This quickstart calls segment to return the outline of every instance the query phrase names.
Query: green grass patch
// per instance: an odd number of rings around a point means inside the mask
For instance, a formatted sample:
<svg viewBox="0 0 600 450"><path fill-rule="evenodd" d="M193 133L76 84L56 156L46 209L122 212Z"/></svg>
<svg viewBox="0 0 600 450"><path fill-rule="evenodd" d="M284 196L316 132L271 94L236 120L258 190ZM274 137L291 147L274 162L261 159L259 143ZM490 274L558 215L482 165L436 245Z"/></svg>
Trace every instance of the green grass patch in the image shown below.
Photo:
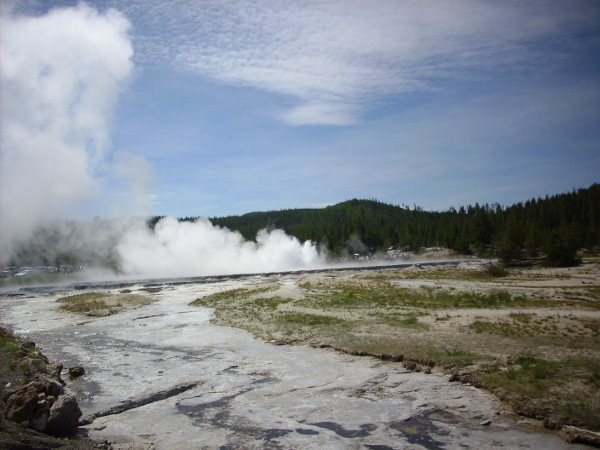
<svg viewBox="0 0 600 450"><path fill-rule="evenodd" d="M6 329L0 326L0 352L7 354L11 354L17 352L21 347L19 342L15 336L12 333Z"/></svg>
<svg viewBox="0 0 600 450"><path fill-rule="evenodd" d="M0 327L0 352L6 354L12 354L22 349L17 340L11 333L4 329Z"/></svg>
<svg viewBox="0 0 600 450"><path fill-rule="evenodd" d="M63 304L60 308L71 312L82 313L86 313L106 308L107 304L103 299L107 294L96 292L92 292L90 293L86 293L60 298L56 301Z"/></svg>
<svg viewBox="0 0 600 450"><path fill-rule="evenodd" d="M500 335L510 337L515 336L520 334L517 329L504 323L497 323L488 321L478 320L470 324L469 328L479 334L483 333Z"/></svg>
<svg viewBox="0 0 600 450"><path fill-rule="evenodd" d="M418 313L414 312L410 313L396 313L390 312L388 313L370 313L369 316L375 319L379 323L392 327L401 327L415 329L422 329L424 330L429 328L429 326L418 319L427 313Z"/></svg>
<svg viewBox="0 0 600 450"><path fill-rule="evenodd" d="M406 359L412 360L433 361L439 366L451 366L459 368L467 366L477 361L486 360L485 356L473 352L465 349L459 346L452 346L448 347L442 344L418 342L413 340L374 334L373 335L353 334L350 332L343 335L336 336L337 340L336 345L340 348L350 352L362 352L377 355L387 355L392 357L401 355Z"/></svg>
<svg viewBox="0 0 600 450"><path fill-rule="evenodd" d="M12 343L0 343L0 352L7 353L14 353L20 349L20 346L17 345Z"/></svg>
<svg viewBox="0 0 600 450"><path fill-rule="evenodd" d="M255 306L262 309L268 309L273 311L277 309L279 305L291 302L292 300L287 298L283 298L279 296L267 298L258 298L250 300L247 304L249 306Z"/></svg>
<svg viewBox="0 0 600 450"><path fill-rule="evenodd" d="M520 295L512 295L505 291L481 292L461 292L425 286L416 289L384 284L376 286L347 285L337 288L320 285L310 287L305 293L305 299L298 302L299 305L316 308L356 308L379 307L414 307L430 309L455 308L489 308L512 307L535 307L546 306L550 304L557 305L544 300L533 299Z"/></svg>
<svg viewBox="0 0 600 450"><path fill-rule="evenodd" d="M429 268L426 270L412 270L390 271L377 272L358 275L360 279L378 281L395 280L393 279L416 280L422 279L431 280L462 280L466 281L475 280L492 280L498 278L503 278L511 275L511 271L501 266L494 264L490 264L479 270L465 270L454 267L450 268L445 267L435 268Z"/></svg>
<svg viewBox="0 0 600 450"><path fill-rule="evenodd" d="M485 320L476 320L466 327L478 334L484 334L495 335L519 340L521 344L526 344L532 347L541 346L551 346L559 348L585 349L598 350L600 346L600 332L598 320L569 318L552 316L538 317L525 313L512 313L507 316L512 320L489 321Z"/></svg>
<svg viewBox="0 0 600 450"><path fill-rule="evenodd" d="M532 314L526 313L511 313L510 312L509 317L518 322L525 323L530 323L533 316Z"/></svg>
<svg viewBox="0 0 600 450"><path fill-rule="evenodd" d="M125 294L114 294L103 292L89 292L60 298L56 301L61 303L61 309L71 312L93 316L104 316L117 313L123 310L151 303L154 301L150 296L129 293Z"/></svg>
<svg viewBox="0 0 600 450"><path fill-rule="evenodd" d="M555 361L549 361L531 356L527 355L519 357L500 370L495 367L484 369L480 373L483 379L489 384L495 387L502 387L521 396L534 396L531 398L541 398L543 393L547 394L551 389L558 388L566 384L568 380L561 371L563 363Z"/></svg>
<svg viewBox="0 0 600 450"><path fill-rule="evenodd" d="M595 431L600 431L600 361L593 358L578 357L551 361L529 355L522 355L510 361L507 366L501 367L497 364L487 366L478 371L478 375L483 379L486 387L493 390L502 389L511 393L511 402L517 411L530 415L552 415L563 416L567 424L585 427Z"/></svg>
<svg viewBox="0 0 600 450"><path fill-rule="evenodd" d="M276 321L299 326L307 326L311 327L318 326L340 325L345 323L345 320L329 316L295 312L286 312L276 316Z"/></svg>
<svg viewBox="0 0 600 450"><path fill-rule="evenodd" d="M219 306L224 307L229 304L235 307L240 302L249 298L275 289L274 287L266 287L257 289L239 288L215 293L196 299L189 304L192 306L198 306L213 307L218 304Z"/></svg>

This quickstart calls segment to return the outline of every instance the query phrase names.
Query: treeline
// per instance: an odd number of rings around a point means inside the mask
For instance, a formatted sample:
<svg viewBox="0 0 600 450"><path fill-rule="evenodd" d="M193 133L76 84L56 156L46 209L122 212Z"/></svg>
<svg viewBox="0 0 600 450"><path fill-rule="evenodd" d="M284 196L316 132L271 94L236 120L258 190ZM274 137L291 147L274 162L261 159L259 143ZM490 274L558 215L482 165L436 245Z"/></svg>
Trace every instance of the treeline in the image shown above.
<svg viewBox="0 0 600 450"><path fill-rule="evenodd" d="M475 253L488 256L498 256L507 261L524 257L534 257L554 251L567 251L572 255L576 248L592 249L600 244L600 184L594 184L588 188L575 190L569 193L533 199L507 207L497 204L471 205L440 212L425 211L421 208L386 204L373 199L369 200L354 199L321 209L295 209L250 213L239 216L217 217L210 219L213 224L238 231L247 239L254 239L259 230L265 228L279 228L303 241L311 240L325 246L335 254L373 249L381 251L393 246L414 250L430 246L441 246L450 248L466 254ZM179 220L194 220L193 216Z"/></svg>

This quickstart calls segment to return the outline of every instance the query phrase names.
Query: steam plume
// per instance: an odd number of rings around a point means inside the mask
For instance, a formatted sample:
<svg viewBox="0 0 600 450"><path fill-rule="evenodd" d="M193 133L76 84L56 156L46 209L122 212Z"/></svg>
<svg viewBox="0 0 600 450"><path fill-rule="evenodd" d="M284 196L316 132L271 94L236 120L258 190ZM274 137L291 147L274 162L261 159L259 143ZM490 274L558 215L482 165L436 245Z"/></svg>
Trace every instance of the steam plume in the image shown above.
<svg viewBox="0 0 600 450"><path fill-rule="evenodd" d="M130 24L120 13L112 9L102 14L82 3L74 8L56 9L41 17L14 16L10 11L4 11L0 19L1 41L1 110L2 123L0 138L0 246L1 262L5 262L13 250L13 242L27 237L37 225L66 213L98 195L102 187L102 175L106 170L106 157L109 150L109 126L118 97L120 85L131 72L132 47L127 34Z"/></svg>
<svg viewBox="0 0 600 450"><path fill-rule="evenodd" d="M192 223L181 223L172 218L162 219L152 231L143 219L123 219L83 221L65 220L76 208L94 199L106 197L105 183L109 179L129 188L129 200L123 209L138 214L148 211L148 187L152 182L152 169L143 157L125 152L112 152L110 146L110 125L121 87L132 71L132 44L127 34L130 24L119 12L110 9L102 13L82 3L78 7L55 9L40 17L15 16L10 10L0 16L1 44L1 103L2 125L0 132L0 264L12 263L26 265L88 264L126 275L162 277L297 269L322 263L314 245L309 242L303 244L279 230L259 232L256 242L246 242L239 233L213 226L207 219ZM112 205L112 211L119 211L118 205Z"/></svg>
<svg viewBox="0 0 600 450"><path fill-rule="evenodd" d="M245 241L240 233L214 226L206 219L200 219L194 223L180 222L172 218L165 218L158 222L154 230L145 229L134 229L125 234L117 247L121 260L121 271L128 275L140 275L158 277L259 272L291 270L319 265L323 262L315 246L308 241L302 244L295 238L288 236L282 230L260 231L255 242Z"/></svg>

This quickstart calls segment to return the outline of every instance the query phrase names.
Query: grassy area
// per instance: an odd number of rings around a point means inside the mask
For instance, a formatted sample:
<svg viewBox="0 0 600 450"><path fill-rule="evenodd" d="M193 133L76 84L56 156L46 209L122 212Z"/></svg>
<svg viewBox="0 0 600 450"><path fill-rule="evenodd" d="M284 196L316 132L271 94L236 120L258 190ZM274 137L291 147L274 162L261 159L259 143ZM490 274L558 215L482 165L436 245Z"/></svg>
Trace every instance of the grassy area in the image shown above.
<svg viewBox="0 0 600 450"><path fill-rule="evenodd" d="M264 293L276 289L273 287L264 287L262 288L255 288L251 289L245 288L240 288L219 292L197 299L189 304L193 306L210 306L218 304L219 306L224 308L229 307L237 307L241 301L245 300L258 294ZM257 298L252 301L258 300Z"/></svg>
<svg viewBox="0 0 600 450"><path fill-rule="evenodd" d="M278 285L260 286L222 292L198 299L192 304L215 308L215 323L245 329L268 341L330 347L345 352L404 362L410 370L440 370L494 392L522 414L542 419L551 417L554 424L565 423L600 431L600 318L597 313L598 305L588 296L584 302L565 299L561 285L565 278L561 273L551 274L556 283L553 289L546 285L531 291L519 288L518 292L507 289L525 279L535 279L536 274L527 272L468 271L455 268L437 268L429 271L399 271L390 270L345 276L308 276L298 281L293 293ZM597 292L599 285L587 285L569 289L572 293ZM435 286L430 280L461 281L460 285ZM402 280L418 280L407 287Z"/></svg>
<svg viewBox="0 0 600 450"><path fill-rule="evenodd" d="M477 375L482 379L483 385L499 393L501 397L512 405L516 412L543 420L550 420L552 426L558 426L566 423L598 430L600 414L600 363L597 358L580 357L576 358L569 357L556 360L549 360L529 355L522 355L512 360L505 366L501 366L496 363L486 366L477 371Z"/></svg>
<svg viewBox="0 0 600 450"><path fill-rule="evenodd" d="M22 348L20 342L7 330L0 327L0 376L4 376L5 371L12 371L16 369L18 360L21 356L19 353Z"/></svg>
<svg viewBox="0 0 600 450"><path fill-rule="evenodd" d="M102 292L90 292L59 298L57 301L62 304L60 308L67 311L90 316L105 316L115 314L125 310L130 309L151 303L155 300L150 297L145 295L135 294L113 294Z"/></svg>
<svg viewBox="0 0 600 450"><path fill-rule="evenodd" d="M386 281L390 279L419 280L436 280L455 279L470 281L468 280L475 280L492 281L511 276L510 270L494 264L489 264L484 267L476 270L464 269L455 266L451 267L446 266L428 267L422 270L387 271L377 272L367 272L359 276L361 279Z"/></svg>
<svg viewBox="0 0 600 450"><path fill-rule="evenodd" d="M496 290L485 292L458 292L447 289L423 285L418 288L410 288L383 282L362 284L352 281L337 281L334 286L329 283L304 283L299 286L306 291L304 299L297 304L309 307L330 308L355 308L378 307L399 308L403 307L422 308L428 310L454 308L491 308L514 307L532 308L549 306L557 303L544 299L534 299L519 295L513 295L503 290Z"/></svg>

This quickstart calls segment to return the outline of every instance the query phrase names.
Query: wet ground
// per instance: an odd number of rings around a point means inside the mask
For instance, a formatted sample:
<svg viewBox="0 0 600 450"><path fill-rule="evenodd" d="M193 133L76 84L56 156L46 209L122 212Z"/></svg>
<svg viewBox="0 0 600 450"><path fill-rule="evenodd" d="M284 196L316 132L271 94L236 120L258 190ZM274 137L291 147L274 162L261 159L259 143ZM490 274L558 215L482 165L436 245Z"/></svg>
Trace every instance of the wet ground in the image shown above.
<svg viewBox="0 0 600 450"><path fill-rule="evenodd" d="M113 316L93 318L58 311L55 299L83 288L25 290L0 297L1 321L28 338L37 342L47 356L66 365L82 365L87 370L85 376L69 383L69 390L76 394L88 424L81 428L92 438L116 443L118 448L188 449L193 448L356 448L378 449L425 448L573 448L558 437L517 425L493 397L471 386L449 382L446 376L407 372L400 364L339 354L329 350L264 344L243 331L210 325L211 310L187 306L189 302L202 295L252 284L262 276L243 276L172 283L165 282L89 285L85 289L146 293L158 299L155 303Z"/></svg>

